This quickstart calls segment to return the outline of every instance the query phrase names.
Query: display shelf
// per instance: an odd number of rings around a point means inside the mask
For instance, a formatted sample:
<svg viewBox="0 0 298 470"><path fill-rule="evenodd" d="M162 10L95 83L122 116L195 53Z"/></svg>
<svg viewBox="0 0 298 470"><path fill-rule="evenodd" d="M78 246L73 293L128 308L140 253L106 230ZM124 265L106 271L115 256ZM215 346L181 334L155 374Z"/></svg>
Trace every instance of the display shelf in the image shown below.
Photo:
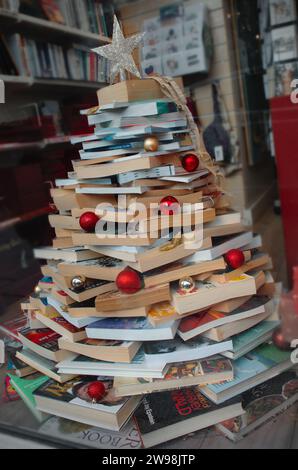
<svg viewBox="0 0 298 470"><path fill-rule="evenodd" d="M11 94L16 92L31 93L32 89L42 92L52 90L57 93L70 94L84 90L96 90L107 85L103 82L93 82L81 80L50 79L36 78L22 76L4 75L0 75L0 79L5 83L5 94Z"/></svg>
<svg viewBox="0 0 298 470"><path fill-rule="evenodd" d="M72 136L57 136L55 137L47 138L39 141L25 142L0 143L0 154L12 151L38 149L43 149L49 146L68 144L70 143Z"/></svg>
<svg viewBox="0 0 298 470"><path fill-rule="evenodd" d="M46 34L48 38L52 37L56 40L60 38L74 40L92 46L100 46L98 45L109 43L111 40L107 37L86 31L53 22L43 19L37 18L32 16L10 11L4 9L0 9L0 25L8 31L13 25L14 31L34 33L35 35L39 34L43 36Z"/></svg>
<svg viewBox="0 0 298 470"><path fill-rule="evenodd" d="M53 211L52 207L48 206L47 207L41 208L21 215L16 217L14 217L5 221L0 222L0 231L1 231L14 226L20 223L27 222L48 214L52 213Z"/></svg>

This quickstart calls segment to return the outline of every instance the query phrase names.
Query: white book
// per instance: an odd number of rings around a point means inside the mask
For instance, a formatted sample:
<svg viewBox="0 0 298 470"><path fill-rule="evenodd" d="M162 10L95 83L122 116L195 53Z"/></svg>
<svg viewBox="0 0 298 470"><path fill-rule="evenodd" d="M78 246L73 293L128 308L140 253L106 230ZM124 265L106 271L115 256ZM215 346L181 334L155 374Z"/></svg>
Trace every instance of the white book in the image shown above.
<svg viewBox="0 0 298 470"><path fill-rule="evenodd" d="M196 262L213 260L223 255L232 249L239 249L252 242L253 236L252 232L246 232L234 237L226 237L228 238L222 237L223 241L210 249L198 251L194 254L186 259L186 261L191 262ZM189 245L191 248L191 243Z"/></svg>
<svg viewBox="0 0 298 470"><path fill-rule="evenodd" d="M161 180L174 182L181 183L190 183L209 174L209 170L201 170L197 172L190 175L189 174L183 175L174 175L169 176L161 177Z"/></svg>
<svg viewBox="0 0 298 470"><path fill-rule="evenodd" d="M131 363L122 363L101 361L74 354L69 357L68 360L61 361L57 365L59 373L67 373L64 371L73 371L71 373L82 375L86 375L97 376L101 375L109 377L119 376L120 377L133 377L156 378L163 378L167 368L162 364L157 364L153 366L149 366L145 361L145 356L143 351L141 348L134 357Z"/></svg>
<svg viewBox="0 0 298 470"><path fill-rule="evenodd" d="M70 178L66 179L56 179L55 183L57 187L68 186L76 185L81 184L85 184L86 182L87 181L73 178ZM104 185L108 185L112 184L112 182L110 178L100 178L98 179L89 179L88 182L90 184Z"/></svg>
<svg viewBox="0 0 298 470"><path fill-rule="evenodd" d="M87 152L83 150L79 151L81 159L85 159L89 160L104 157L102 158L113 156L130 154L134 154L144 156L152 156L149 154L161 155L165 152L175 151L184 151L185 147L181 147L179 142L175 142L171 143L165 144L159 146L158 152L143 152L145 151L140 152L140 148L132 148L122 149L110 150ZM191 151L192 147L186 147Z"/></svg>
<svg viewBox="0 0 298 470"><path fill-rule="evenodd" d="M34 249L34 254L35 258L39 259L50 260L59 260L71 262L85 261L86 260L96 259L101 256L83 247L75 247L59 249L54 248L50 246L51 247L43 247Z"/></svg>
<svg viewBox="0 0 298 470"><path fill-rule="evenodd" d="M142 194L148 191L149 188L144 186L137 186L133 187L92 187L76 188L76 193L81 194L114 194L118 195L129 194Z"/></svg>
<svg viewBox="0 0 298 470"><path fill-rule="evenodd" d="M193 340L185 342L177 336L173 340L144 343L145 361L151 367L158 364L166 365L172 363L196 360L198 360L218 354L222 354L227 351L231 350L233 344L231 340L215 343L203 338L196 338Z"/></svg>
<svg viewBox="0 0 298 470"><path fill-rule="evenodd" d="M118 183L122 185L129 183L138 179L155 178L160 178L164 176L169 176L175 174L175 167L172 165L164 165L166 166L158 167L146 170L130 171L132 172L123 173L117 176Z"/></svg>
<svg viewBox="0 0 298 470"><path fill-rule="evenodd" d="M72 145L78 144L84 142L88 142L93 140L97 140L98 138L98 136L94 134L87 135L75 136L71 137L70 141Z"/></svg>
<svg viewBox="0 0 298 470"><path fill-rule="evenodd" d="M86 329L87 337L97 339L107 339L133 341L149 341L173 339L176 333L180 321L172 321L157 327L152 326L146 318L140 317L136 318L110 318L101 320L89 325Z"/></svg>

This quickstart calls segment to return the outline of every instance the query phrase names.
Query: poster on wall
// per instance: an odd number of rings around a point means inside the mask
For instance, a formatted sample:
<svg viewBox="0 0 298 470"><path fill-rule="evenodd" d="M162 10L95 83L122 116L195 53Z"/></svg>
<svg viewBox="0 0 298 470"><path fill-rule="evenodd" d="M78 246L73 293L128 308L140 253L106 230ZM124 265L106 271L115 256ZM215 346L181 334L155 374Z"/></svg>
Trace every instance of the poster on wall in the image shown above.
<svg viewBox="0 0 298 470"><path fill-rule="evenodd" d="M161 8L159 16L146 19L143 24L143 30L146 34L141 59L143 74L148 75L153 72L173 76L187 75L193 73L208 73L210 66L213 50L212 38L209 25L208 10L206 6L200 2L190 3L184 5L180 2L171 4Z"/></svg>
<svg viewBox="0 0 298 470"><path fill-rule="evenodd" d="M296 21L296 4L295 0L270 0L270 14L271 26L274 26L290 22Z"/></svg>

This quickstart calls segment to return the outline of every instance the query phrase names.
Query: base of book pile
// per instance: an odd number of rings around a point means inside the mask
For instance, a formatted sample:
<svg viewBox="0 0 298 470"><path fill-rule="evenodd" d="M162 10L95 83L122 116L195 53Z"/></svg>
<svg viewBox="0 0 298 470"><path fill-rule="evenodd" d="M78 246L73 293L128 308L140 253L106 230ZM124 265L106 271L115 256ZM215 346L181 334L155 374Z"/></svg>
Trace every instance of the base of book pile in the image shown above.
<svg viewBox="0 0 298 470"><path fill-rule="evenodd" d="M278 310L281 286L275 283L270 272L272 264L269 254L264 253L261 237L244 227L240 214L231 210L229 201L216 182L212 166L205 165L194 145L190 119L173 98L164 97L158 81L146 79L123 82L98 92L99 107L83 111L94 133L73 138L73 144L82 147L67 180L57 180L51 195L58 212L48 217L56 235L52 247L41 247L34 252L41 261L43 277L30 297L22 305L23 317L0 328L19 342L10 352L11 370L8 376L10 383L41 424L40 432L58 435L62 422L76 433L80 426L87 426L91 433L107 436L106 447L117 441L126 448L152 447L213 426L230 440L237 441L295 403L298 398L298 382L289 351L280 350L272 342L272 335L279 324ZM182 231L172 205L173 201L181 208L187 205L184 221L188 229L186 235ZM137 224L130 204L138 208ZM198 220L201 238L196 239ZM165 236L163 230L165 221L169 230ZM132 226L137 229L132 237Z"/></svg>

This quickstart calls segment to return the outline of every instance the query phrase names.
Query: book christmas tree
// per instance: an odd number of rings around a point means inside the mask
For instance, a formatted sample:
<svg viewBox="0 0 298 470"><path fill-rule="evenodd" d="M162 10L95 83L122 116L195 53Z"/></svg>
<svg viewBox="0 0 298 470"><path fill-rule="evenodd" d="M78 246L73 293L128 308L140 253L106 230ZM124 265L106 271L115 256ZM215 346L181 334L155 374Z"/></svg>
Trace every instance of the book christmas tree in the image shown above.
<svg viewBox="0 0 298 470"><path fill-rule="evenodd" d="M183 92L175 81L168 77L153 76L141 78L131 54L142 38L142 34L125 39L116 18L112 44L93 50L110 61L112 84L119 75L120 81L98 91L98 107L82 111L90 126L89 134L72 138L79 154L67 179L57 180L51 195L57 212L48 217L55 233L52 247L40 247L34 254L41 260L43 277L23 308L29 323L18 332L23 348L16 356L31 370L46 378L32 392L29 406L42 415L47 414L115 432L127 429L128 422L137 429L143 446L149 447L213 425L225 430L225 423L243 422L247 408L242 407L243 394L292 368L289 351L280 351L270 340L279 322L277 313L279 291L270 273L272 266L270 256L262 251L262 238L243 226L241 214L232 210L220 169L207 153L199 131L187 106ZM17 390L23 389L26 378L19 379Z"/></svg>

